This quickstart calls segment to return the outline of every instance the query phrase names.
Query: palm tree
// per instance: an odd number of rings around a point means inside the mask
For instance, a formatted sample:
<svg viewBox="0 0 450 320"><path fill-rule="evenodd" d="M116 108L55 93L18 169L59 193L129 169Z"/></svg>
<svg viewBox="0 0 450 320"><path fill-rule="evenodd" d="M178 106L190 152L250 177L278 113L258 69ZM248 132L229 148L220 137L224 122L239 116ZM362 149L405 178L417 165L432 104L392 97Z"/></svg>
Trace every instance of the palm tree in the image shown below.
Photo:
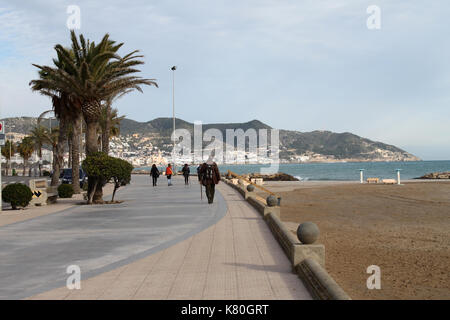
<svg viewBox="0 0 450 320"><path fill-rule="evenodd" d="M52 167L56 167L56 161L58 161L58 157L56 156L57 152L57 147L59 143L59 129L60 128L56 127L51 129L51 131L46 131L45 142L46 144L51 146L52 148L53 156L53 160ZM58 178L59 180L59 176L58 174Z"/></svg>
<svg viewBox="0 0 450 320"><path fill-rule="evenodd" d="M47 133L47 129L43 126L38 124L31 131L31 137L35 145L35 150L37 151L39 159L39 176L42 176L42 148L45 142L45 137Z"/></svg>
<svg viewBox="0 0 450 320"><path fill-rule="evenodd" d="M7 176L9 173L9 166L11 159L11 158L15 153L15 146L12 141L8 140L7 140L4 146L2 147L1 152L2 156L4 156L7 162L6 164L6 168L5 170Z"/></svg>
<svg viewBox="0 0 450 320"><path fill-rule="evenodd" d="M111 108L111 102L107 102L102 108L101 114L99 120L99 125L101 133L101 140L102 152L109 154L109 141L111 137L118 136L120 133L120 123L126 116L118 116L118 108Z"/></svg>
<svg viewBox="0 0 450 320"><path fill-rule="evenodd" d="M55 68L44 66L35 65L45 76L30 83L38 90L49 92L54 96L55 92L66 94L73 110L80 110L86 123L86 156L98 151L97 129L102 107L102 102L135 90L142 92L141 85L157 85L154 79L144 79L133 74L140 71L133 67L144 62L138 59L143 57L137 54L138 51L134 51L121 58L116 53L124 43L117 44L109 39L110 35L106 34L98 45L93 42L88 41L81 35L77 38L75 32L71 30L72 49L67 49L60 45L55 46L60 64ZM102 192L102 184L89 179L89 194L95 191L94 202L101 202ZM95 185L99 186L96 190L92 189Z"/></svg>
<svg viewBox="0 0 450 320"><path fill-rule="evenodd" d="M23 176L25 176L26 168L28 160L31 156L34 150L34 143L32 137L28 136L23 138L21 142L18 146L18 151L19 153L22 157L24 161L23 168Z"/></svg>

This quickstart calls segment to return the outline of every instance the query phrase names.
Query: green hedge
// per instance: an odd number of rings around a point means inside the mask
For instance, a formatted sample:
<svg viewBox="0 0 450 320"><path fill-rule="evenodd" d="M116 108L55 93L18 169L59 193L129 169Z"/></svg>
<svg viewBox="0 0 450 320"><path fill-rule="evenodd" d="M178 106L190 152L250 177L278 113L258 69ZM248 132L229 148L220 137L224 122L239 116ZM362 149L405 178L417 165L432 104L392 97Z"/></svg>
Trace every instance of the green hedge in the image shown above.
<svg viewBox="0 0 450 320"><path fill-rule="evenodd" d="M17 210L17 206L26 207L32 199L32 195L31 189L27 186L23 184L19 183L10 184L5 187L2 191L2 197L3 201L11 204L13 210Z"/></svg>
<svg viewBox="0 0 450 320"><path fill-rule="evenodd" d="M59 198L70 198L73 196L74 192L73 186L70 184L61 184L58 188L58 194Z"/></svg>

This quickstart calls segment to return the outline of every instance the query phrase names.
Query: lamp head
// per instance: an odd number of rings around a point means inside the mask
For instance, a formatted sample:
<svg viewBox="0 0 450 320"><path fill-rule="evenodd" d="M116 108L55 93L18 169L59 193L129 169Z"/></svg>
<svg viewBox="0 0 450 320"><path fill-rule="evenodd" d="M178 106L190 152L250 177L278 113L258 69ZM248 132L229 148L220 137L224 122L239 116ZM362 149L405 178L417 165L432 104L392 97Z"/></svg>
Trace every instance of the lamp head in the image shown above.
<svg viewBox="0 0 450 320"><path fill-rule="evenodd" d="M171 70L175 71L176 70L176 66L172 66Z"/></svg>

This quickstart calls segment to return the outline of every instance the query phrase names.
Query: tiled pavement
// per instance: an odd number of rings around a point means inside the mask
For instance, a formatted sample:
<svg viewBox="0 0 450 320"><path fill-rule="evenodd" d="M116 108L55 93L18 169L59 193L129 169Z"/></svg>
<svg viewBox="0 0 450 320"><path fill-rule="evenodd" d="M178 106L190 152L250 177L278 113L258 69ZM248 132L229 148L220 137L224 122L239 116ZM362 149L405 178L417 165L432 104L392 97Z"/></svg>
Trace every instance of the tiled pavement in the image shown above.
<svg viewBox="0 0 450 320"><path fill-rule="evenodd" d="M312 299L301 280L291 271L290 263L259 214L234 190L221 182L216 190L221 192L227 203L228 211L224 218L208 228L172 246L129 264L87 279L81 279L81 290L70 290L64 287L45 292L30 298L33 299L231 299Z"/></svg>

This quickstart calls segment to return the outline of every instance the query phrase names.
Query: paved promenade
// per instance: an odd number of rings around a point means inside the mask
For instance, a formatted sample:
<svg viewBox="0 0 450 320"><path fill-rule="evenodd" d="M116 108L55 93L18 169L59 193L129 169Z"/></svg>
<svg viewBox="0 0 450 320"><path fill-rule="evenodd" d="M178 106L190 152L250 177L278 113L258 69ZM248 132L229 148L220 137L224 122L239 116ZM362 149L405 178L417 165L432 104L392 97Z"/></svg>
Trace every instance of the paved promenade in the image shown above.
<svg viewBox="0 0 450 320"><path fill-rule="evenodd" d="M260 216L236 191L223 184L219 185L215 204L211 206L206 203L205 196L202 204L199 198L199 186L195 184L186 188L180 178L176 179L174 187L168 188L165 179L161 179L161 185L153 194L147 177L133 176L133 184L119 193L118 198L132 200L136 209L131 211L116 209L117 220L120 227L113 232L121 235L111 245L120 247L120 239L149 237L151 233L142 231L159 222L166 226L165 232L152 236L160 241L159 246L154 244L152 251L148 250L150 244L140 243L141 254L132 254L139 251L137 245L124 247L130 256L121 260L120 264L108 262L110 256L108 252L101 253L94 242L84 250L90 251L94 250L98 256L95 261L104 261L105 266L94 271L85 271L89 264L80 265L82 272L81 290L68 290L62 283L58 289L46 291L41 282L50 281L54 286L57 282L52 282L53 274L46 278L36 278L34 284L41 283L40 289L36 295L32 295L32 290L26 287L28 275L21 280L22 291L11 292L5 289L14 285L14 281L3 281L4 277L17 277L11 268L8 275L1 271L4 256L0 256L0 294L2 299L16 297L36 299L310 299L310 295L296 275L292 273L290 263ZM98 220L94 233L98 235L96 242L104 243L103 236L108 237L113 230L101 231L102 227ZM188 219L179 224L178 229L171 219L165 221L164 216L185 216L183 212L189 212ZM74 212L54 214L73 224ZM126 230L132 223L138 221L142 230L134 236L135 227ZM3 255L3 233L7 226L0 228L0 248ZM110 215L97 207L91 215L98 209L103 211L99 218L105 219ZM138 189L145 191L132 199L129 197ZM152 223L144 222L142 215L151 216ZM160 199L162 193L170 196L170 201ZM47 243L54 241L55 236L50 233L45 237L50 238ZM65 272L64 266L71 264L66 259L60 269ZM173 237L176 233L184 235L184 239ZM209 222L201 224L196 220L200 218ZM81 243L73 243L82 252ZM65 256L59 251L55 251L55 256ZM80 234L76 237L84 237L88 234ZM173 236L166 239L165 233ZM41 269L39 264L33 268ZM152 210L156 204L158 210ZM17 259L14 263L19 263L21 259ZM120 211L127 212L123 216Z"/></svg>

